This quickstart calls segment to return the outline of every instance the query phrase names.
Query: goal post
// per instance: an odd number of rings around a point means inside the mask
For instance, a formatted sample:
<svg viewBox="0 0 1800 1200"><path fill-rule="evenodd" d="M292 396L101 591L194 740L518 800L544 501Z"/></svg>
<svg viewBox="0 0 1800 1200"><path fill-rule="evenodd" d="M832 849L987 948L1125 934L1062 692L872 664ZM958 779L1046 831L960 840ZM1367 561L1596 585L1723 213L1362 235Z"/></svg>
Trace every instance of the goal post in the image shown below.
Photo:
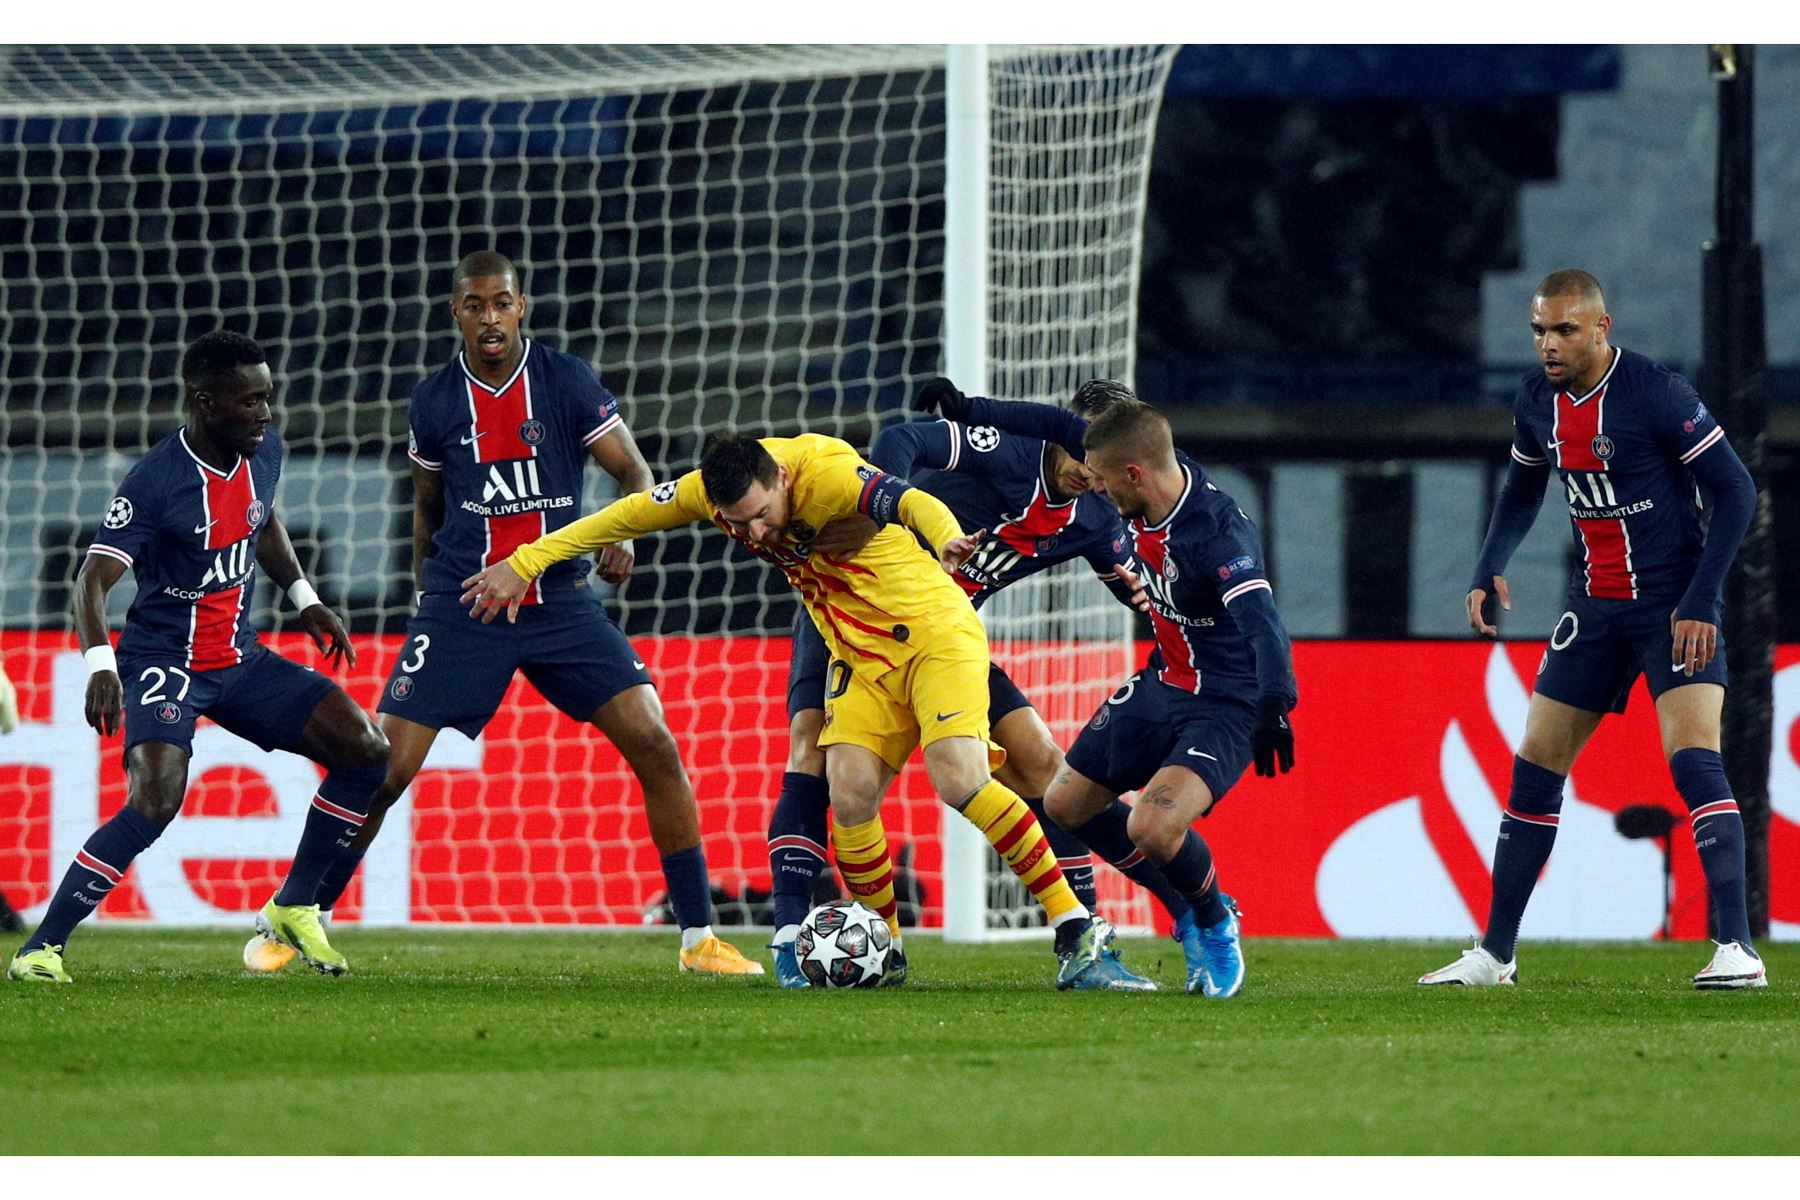
<svg viewBox="0 0 1800 1200"><path fill-rule="evenodd" d="M257 338L269 350L289 457L277 506L320 593L350 620L362 659L344 686L370 709L407 646L411 495L404 454L407 394L458 348L446 310L451 265L468 250L493 246L519 262L531 304L525 332L595 363L660 480L690 468L710 431L826 432L863 447L937 373L1004 397L1062 402L1085 377L1131 375L1145 173L1171 47L717 46L671 47L19 47L0 54L0 504L0 652L20 694L23 728L0 742L0 889L33 916L81 838L124 800L116 742L101 743L81 719L83 676L68 622L70 580L120 477L181 416L176 367L187 343L221 324ZM340 914L351 922L635 926L660 917L662 883L635 782L613 748L517 684L474 742L447 730ZM766 827L786 758L786 636L797 607L783 580L709 529L645 539L631 583L606 601L651 665L697 793L722 922L766 920ZM110 901L100 918L231 924L265 900L295 839L317 773L202 724L184 818ZM1065 743L1132 663L1131 615L1074 565L1016 584L985 610L994 650ZM917 768L905 773L886 812L911 916L958 936L987 937L1034 922L1034 909L982 842L957 842ZM264 581L253 618L284 653L315 662ZM1105 870L1103 909L1123 926L1146 924L1149 911ZM605 501L612 481L591 470L587 505ZM108 608L116 628L133 589L128 576Z"/></svg>

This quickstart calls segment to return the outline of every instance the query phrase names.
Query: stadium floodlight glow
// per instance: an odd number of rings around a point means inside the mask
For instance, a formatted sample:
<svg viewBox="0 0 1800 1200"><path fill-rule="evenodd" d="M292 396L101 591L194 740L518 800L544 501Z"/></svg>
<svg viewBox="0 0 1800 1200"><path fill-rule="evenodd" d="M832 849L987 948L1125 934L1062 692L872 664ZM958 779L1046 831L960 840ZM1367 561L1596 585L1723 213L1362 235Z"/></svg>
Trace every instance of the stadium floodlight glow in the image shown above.
<svg viewBox="0 0 1800 1200"><path fill-rule="evenodd" d="M277 503L311 581L364 640L351 695L372 708L412 604L405 418L409 390L457 349L446 310L452 265L466 251L492 245L520 263L531 304L525 331L597 364L659 480L693 467L708 431L828 432L864 448L923 382L977 354L993 395L1060 402L1090 376L1131 377L1145 188L1152 137L1173 47L974 47L969 89L988 132L967 142L949 100L946 46L892 46L16 46L0 62L0 472L0 611L9 651L53 657L67 647L68 580L127 466L182 419L174 368L186 343L220 325L254 336L269 350L289 459ZM522 685L475 744L448 732L380 838L348 915L383 922L639 925L663 886L630 772L601 738L553 716ZM793 598L781 578L700 529L641 546L635 577L612 607L651 663L701 805L712 878L731 893L766 882L765 830L786 755L785 676ZM172 923L244 922L308 801L306 775L209 726L197 746L189 813L132 881L137 914ZM0 810L0 885L30 915L118 789L116 754L79 721L81 673L50 666L19 678L28 714L0 761L50 774ZM1009 588L983 610L995 652L1064 744L1135 664L1131 615L1074 563ZM1038 909L982 844L942 868L939 806L919 779L888 807L890 840L910 853L931 920L980 938L1035 919ZM1103 909L1123 928L1148 926L1150 907L1103 870ZM265 583L253 618L264 631L293 616ZM114 589L116 621L133 588ZM607 499L594 469L589 504Z"/></svg>

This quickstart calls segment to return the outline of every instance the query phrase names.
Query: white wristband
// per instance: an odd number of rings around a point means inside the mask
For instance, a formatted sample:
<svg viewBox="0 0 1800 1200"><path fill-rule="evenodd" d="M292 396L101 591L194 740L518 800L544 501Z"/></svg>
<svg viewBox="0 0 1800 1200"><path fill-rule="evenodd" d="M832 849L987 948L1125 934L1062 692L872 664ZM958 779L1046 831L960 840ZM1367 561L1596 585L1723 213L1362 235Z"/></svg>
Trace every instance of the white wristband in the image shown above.
<svg viewBox="0 0 1800 1200"><path fill-rule="evenodd" d="M287 594L297 611L302 611L321 602L317 592L307 580L301 578L290 585Z"/></svg>
<svg viewBox="0 0 1800 1200"><path fill-rule="evenodd" d="M109 643L103 643L85 650L83 656L91 675L104 671L117 672L117 665L115 651Z"/></svg>

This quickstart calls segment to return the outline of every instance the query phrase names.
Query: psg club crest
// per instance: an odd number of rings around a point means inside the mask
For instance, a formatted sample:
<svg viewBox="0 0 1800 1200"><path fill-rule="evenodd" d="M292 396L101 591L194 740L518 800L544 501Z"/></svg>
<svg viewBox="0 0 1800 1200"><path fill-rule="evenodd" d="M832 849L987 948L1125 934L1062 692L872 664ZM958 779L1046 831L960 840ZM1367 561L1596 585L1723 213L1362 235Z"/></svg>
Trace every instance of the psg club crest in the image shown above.
<svg viewBox="0 0 1800 1200"><path fill-rule="evenodd" d="M154 708L154 714L159 721L169 724L177 724L180 720L181 714L178 705L172 702L164 701Z"/></svg>
<svg viewBox="0 0 1800 1200"><path fill-rule="evenodd" d="M1171 583L1175 582L1178 577L1178 570L1176 562L1172 555L1165 558L1163 566L1163 573L1166 580Z"/></svg>
<svg viewBox="0 0 1800 1200"><path fill-rule="evenodd" d="M522 423L519 429L520 440L527 445L536 446L543 441L545 434L545 428L542 422L536 419L528 419Z"/></svg>
<svg viewBox="0 0 1800 1200"><path fill-rule="evenodd" d="M1592 451L1595 457L1602 461L1610 460L1614 452L1614 445L1611 439L1603 434L1594 438L1592 444Z"/></svg>
<svg viewBox="0 0 1800 1200"><path fill-rule="evenodd" d="M409 675L400 675L393 682L390 688L391 695L397 701L403 701L409 698L414 688L414 683Z"/></svg>
<svg viewBox="0 0 1800 1200"><path fill-rule="evenodd" d="M265 519L267 511L266 506L260 499L255 499L249 505L246 512L246 520L249 526L253 529L259 528Z"/></svg>
<svg viewBox="0 0 1800 1200"><path fill-rule="evenodd" d="M111 502L103 519L103 526L108 529L118 529L128 525L133 518L134 512L131 502L123 496L116 496Z"/></svg>
<svg viewBox="0 0 1800 1200"><path fill-rule="evenodd" d="M1110 708L1106 705L1102 705L1090 722L1091 728L1097 731L1104 728L1108 722L1110 715Z"/></svg>

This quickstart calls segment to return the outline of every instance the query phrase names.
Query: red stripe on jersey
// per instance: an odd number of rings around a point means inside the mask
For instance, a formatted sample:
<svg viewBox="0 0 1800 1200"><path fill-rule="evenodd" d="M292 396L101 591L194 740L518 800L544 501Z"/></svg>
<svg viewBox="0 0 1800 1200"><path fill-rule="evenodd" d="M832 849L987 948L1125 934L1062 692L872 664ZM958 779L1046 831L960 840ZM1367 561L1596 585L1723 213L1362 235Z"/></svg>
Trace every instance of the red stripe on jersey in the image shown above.
<svg viewBox="0 0 1800 1200"><path fill-rule="evenodd" d="M543 428L538 424L535 440L528 442L525 437L527 423L534 420L526 362L531 350L528 343L525 355L514 375L498 390L492 389L465 371L465 385L468 393L471 419L470 437L475 461L482 464L532 457L537 455L537 443L543 440Z"/></svg>
<svg viewBox="0 0 1800 1200"><path fill-rule="evenodd" d="M207 523L203 536L206 549L222 549L232 546L250 536L253 531L250 515L251 505L256 499L250 471L246 460L240 457L237 464L229 475L221 476L209 470L201 470L204 509Z"/></svg>
<svg viewBox="0 0 1800 1200"><path fill-rule="evenodd" d="M1010 548L1027 557L1036 557L1036 546L1039 539L1054 535L1072 524L1076 515L1076 504L1074 500L1055 505L1049 502L1041 477L1034 487L1034 495L1021 516L1002 522L994 531L994 535Z"/></svg>
<svg viewBox="0 0 1800 1200"><path fill-rule="evenodd" d="M1558 392L1554 398L1554 417L1552 440L1558 466L1563 470L1606 471L1606 462L1594 454L1594 443L1602 431L1605 390L1604 386L1579 403L1568 392Z"/></svg>
<svg viewBox="0 0 1800 1200"><path fill-rule="evenodd" d="M507 559L517 549L545 535L544 515L541 510L517 515L493 516L486 518L487 545L483 558L484 567ZM522 602L528 606L542 601L542 575L533 580L533 584Z"/></svg>
<svg viewBox="0 0 1800 1200"><path fill-rule="evenodd" d="M1164 659L1163 682L1189 692L1199 692L1199 676L1193 662L1192 650L1182 626L1166 617L1153 605L1150 612L1155 639ZM1167 543L1168 528L1155 530L1139 530L1135 539L1136 551L1143 571L1164 574L1168 553Z"/></svg>
<svg viewBox="0 0 1800 1200"><path fill-rule="evenodd" d="M206 594L193 604L191 631L186 665L197 670L212 670L236 665L242 657L235 643L246 589L240 586Z"/></svg>
<svg viewBox="0 0 1800 1200"><path fill-rule="evenodd" d="M1577 518L1575 523L1579 532L1585 559L1586 592L1595 598L1630 599L1637 597L1635 574L1631 568L1629 535L1623 518L1589 519Z"/></svg>

